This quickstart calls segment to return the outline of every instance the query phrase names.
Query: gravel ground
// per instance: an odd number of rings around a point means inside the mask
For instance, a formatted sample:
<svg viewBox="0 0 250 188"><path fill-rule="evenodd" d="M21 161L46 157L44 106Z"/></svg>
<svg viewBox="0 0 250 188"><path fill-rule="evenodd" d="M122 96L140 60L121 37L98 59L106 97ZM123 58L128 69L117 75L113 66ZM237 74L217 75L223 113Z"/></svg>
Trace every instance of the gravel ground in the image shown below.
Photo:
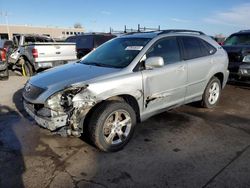
<svg viewBox="0 0 250 188"><path fill-rule="evenodd" d="M227 86L223 92L221 100L217 108L208 110L191 105L187 105L155 116L137 126L133 139L123 150L115 153L102 153L81 138L66 138L54 135L49 131L39 127L24 111L21 102L21 90L27 78L12 75L8 81L0 81L0 187L119 187L188 187L192 188L199 187L250 187L250 87L231 85Z"/></svg>

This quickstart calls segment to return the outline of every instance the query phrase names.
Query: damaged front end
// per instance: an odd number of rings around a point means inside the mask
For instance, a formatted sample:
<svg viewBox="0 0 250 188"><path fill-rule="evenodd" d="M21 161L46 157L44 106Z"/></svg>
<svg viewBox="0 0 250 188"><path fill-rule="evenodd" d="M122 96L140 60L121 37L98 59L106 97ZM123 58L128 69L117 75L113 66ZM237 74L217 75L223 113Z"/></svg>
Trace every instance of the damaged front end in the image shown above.
<svg viewBox="0 0 250 188"><path fill-rule="evenodd" d="M71 135L76 136L80 136L83 131L83 126L81 122L89 111L96 103L96 98L92 95L88 89L87 90L88 84L83 86L71 86L65 89L54 94L46 100L45 104L32 104L24 100L24 107L27 113L41 126L64 136Z"/></svg>

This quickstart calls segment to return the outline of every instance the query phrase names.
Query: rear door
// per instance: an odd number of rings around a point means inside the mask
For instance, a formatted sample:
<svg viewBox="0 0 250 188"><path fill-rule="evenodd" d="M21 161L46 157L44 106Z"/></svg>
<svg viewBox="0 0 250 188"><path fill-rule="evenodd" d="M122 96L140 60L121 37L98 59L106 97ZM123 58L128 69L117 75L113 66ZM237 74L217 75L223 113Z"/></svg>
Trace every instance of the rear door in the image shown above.
<svg viewBox="0 0 250 188"><path fill-rule="evenodd" d="M188 36L184 36L182 37L181 38L181 43L183 48L184 54L184 60L186 61L188 78L186 100L191 100L202 95L206 86L207 80L207 76L209 72L212 67L212 59L210 55L214 54L216 50L211 48L211 52L210 50L209 52L205 45L206 42L199 38L195 37Z"/></svg>
<svg viewBox="0 0 250 188"><path fill-rule="evenodd" d="M149 112L173 106L178 104L182 104L184 101L186 91L187 75L187 67L185 62L181 60L181 55L178 42L176 37L169 37L162 39L155 43L146 54L146 58L153 57L163 57L165 66L159 68L155 68L151 70L146 70L142 71L143 79L144 92L145 104L145 111Z"/></svg>

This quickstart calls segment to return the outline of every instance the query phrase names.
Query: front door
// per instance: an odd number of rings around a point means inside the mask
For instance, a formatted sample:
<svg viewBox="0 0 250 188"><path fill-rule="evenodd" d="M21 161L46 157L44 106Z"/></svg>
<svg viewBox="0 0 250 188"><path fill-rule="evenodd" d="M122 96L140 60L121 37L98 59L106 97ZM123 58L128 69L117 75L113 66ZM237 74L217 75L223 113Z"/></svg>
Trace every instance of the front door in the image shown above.
<svg viewBox="0 0 250 188"><path fill-rule="evenodd" d="M146 58L153 57L163 57L165 66L159 68L155 68L151 70L146 70L142 71L143 78L144 94L144 108L145 112L151 112L169 107L176 105L183 104L185 99L187 79L187 66L185 62L181 61L181 57L178 43L175 37L167 37L156 42L146 54Z"/></svg>

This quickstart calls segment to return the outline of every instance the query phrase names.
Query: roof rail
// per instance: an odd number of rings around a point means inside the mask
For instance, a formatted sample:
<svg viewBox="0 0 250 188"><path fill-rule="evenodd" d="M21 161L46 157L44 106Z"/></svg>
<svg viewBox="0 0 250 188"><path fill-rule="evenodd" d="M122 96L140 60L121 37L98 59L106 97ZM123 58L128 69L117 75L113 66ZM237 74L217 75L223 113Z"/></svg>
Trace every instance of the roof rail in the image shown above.
<svg viewBox="0 0 250 188"><path fill-rule="evenodd" d="M202 35L205 35L203 32L194 30L178 29L171 29L167 30L161 30L161 31L158 35L164 34L175 33L194 33Z"/></svg>

